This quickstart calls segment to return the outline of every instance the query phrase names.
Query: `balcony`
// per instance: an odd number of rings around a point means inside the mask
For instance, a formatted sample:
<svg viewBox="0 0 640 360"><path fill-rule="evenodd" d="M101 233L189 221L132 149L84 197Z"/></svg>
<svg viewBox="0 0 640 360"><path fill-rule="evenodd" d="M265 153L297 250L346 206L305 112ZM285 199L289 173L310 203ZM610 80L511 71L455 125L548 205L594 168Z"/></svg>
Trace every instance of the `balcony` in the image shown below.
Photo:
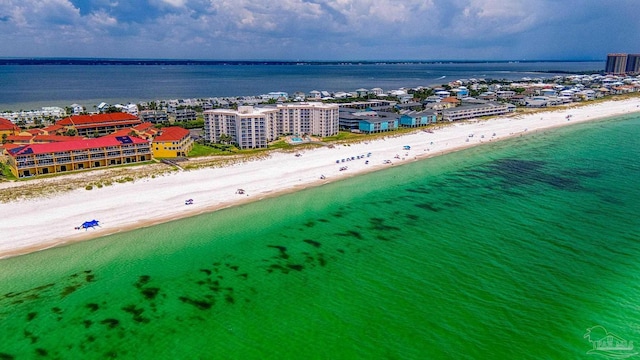
<svg viewBox="0 0 640 360"><path fill-rule="evenodd" d="M33 167L35 166L35 162L31 161L27 162L18 162L18 168L26 168Z"/></svg>

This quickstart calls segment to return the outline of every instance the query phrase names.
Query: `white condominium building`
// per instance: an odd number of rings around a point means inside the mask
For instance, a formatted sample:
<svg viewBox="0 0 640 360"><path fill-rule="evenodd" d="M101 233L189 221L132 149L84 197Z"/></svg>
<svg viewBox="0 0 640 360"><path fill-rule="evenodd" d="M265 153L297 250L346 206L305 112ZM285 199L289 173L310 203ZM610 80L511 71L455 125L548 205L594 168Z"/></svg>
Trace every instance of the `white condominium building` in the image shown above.
<svg viewBox="0 0 640 360"><path fill-rule="evenodd" d="M251 106L239 106L237 111L230 109L216 109L204 111L204 136L206 141L217 143L229 141L237 144L241 148L266 148L268 143L277 137L274 124L277 116L277 109L255 108Z"/></svg>
<svg viewBox="0 0 640 360"><path fill-rule="evenodd" d="M339 106L336 104L326 104L318 102L310 102L306 103L280 104L276 106L279 111L279 120L278 125L283 127L278 129L279 134L296 134L300 135L305 134L323 137L330 136L337 134L339 129Z"/></svg>
<svg viewBox="0 0 640 360"><path fill-rule="evenodd" d="M339 129L339 109L337 104L325 104L317 102L310 103L279 104L275 107L255 108L251 106L240 106L238 110L226 109L220 109L208 110L204 112L205 140L216 143L226 139L237 144L241 148L266 148L269 141L275 140L278 136L287 134L302 135L313 135L324 137L337 134Z"/></svg>

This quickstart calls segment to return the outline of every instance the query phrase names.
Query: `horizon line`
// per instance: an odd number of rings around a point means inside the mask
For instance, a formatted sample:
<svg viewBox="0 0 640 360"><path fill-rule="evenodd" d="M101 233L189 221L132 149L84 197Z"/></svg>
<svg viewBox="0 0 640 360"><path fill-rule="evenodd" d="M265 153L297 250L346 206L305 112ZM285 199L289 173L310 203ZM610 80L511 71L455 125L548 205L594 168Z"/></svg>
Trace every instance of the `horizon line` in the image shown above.
<svg viewBox="0 0 640 360"><path fill-rule="evenodd" d="M192 65L203 64L320 64L375 64L379 63L394 64L412 63L416 64L421 63L433 64L446 63L523 63L550 62L605 62L605 60L585 59L521 59L501 60L479 59L462 60L450 59L398 59L342 60L324 60L280 59L203 59L181 58L122 58L100 57L0 57L0 65L5 65L11 63L18 63L27 65L32 62L41 64L45 63L59 65L65 65L64 62L97 64L101 62L104 63L151 63L153 62L167 64L176 63L183 64L187 63Z"/></svg>

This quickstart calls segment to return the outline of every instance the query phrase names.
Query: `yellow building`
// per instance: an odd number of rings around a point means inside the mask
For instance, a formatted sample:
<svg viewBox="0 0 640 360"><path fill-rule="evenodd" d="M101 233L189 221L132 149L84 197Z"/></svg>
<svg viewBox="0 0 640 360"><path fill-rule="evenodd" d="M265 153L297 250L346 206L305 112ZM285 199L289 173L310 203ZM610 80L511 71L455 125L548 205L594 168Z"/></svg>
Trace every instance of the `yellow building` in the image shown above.
<svg viewBox="0 0 640 360"><path fill-rule="evenodd" d="M156 135L152 141L152 153L155 158L167 158L186 157L193 147L193 142L189 130L179 127L167 127L160 129L159 135Z"/></svg>

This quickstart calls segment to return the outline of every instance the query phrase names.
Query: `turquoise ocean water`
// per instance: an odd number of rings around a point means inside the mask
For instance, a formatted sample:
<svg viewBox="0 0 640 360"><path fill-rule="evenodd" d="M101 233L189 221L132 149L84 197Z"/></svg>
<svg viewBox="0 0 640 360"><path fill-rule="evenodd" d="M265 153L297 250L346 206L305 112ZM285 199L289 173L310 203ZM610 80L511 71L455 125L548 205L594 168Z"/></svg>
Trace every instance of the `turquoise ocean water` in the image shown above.
<svg viewBox="0 0 640 360"><path fill-rule="evenodd" d="M640 342L640 190L640 117L636 115L547 131L442 156L239 207L60 248L0 261L0 359L60 358L249 359L574 359L603 358L592 351L596 330L586 337L587 329L598 325L622 339Z"/></svg>

